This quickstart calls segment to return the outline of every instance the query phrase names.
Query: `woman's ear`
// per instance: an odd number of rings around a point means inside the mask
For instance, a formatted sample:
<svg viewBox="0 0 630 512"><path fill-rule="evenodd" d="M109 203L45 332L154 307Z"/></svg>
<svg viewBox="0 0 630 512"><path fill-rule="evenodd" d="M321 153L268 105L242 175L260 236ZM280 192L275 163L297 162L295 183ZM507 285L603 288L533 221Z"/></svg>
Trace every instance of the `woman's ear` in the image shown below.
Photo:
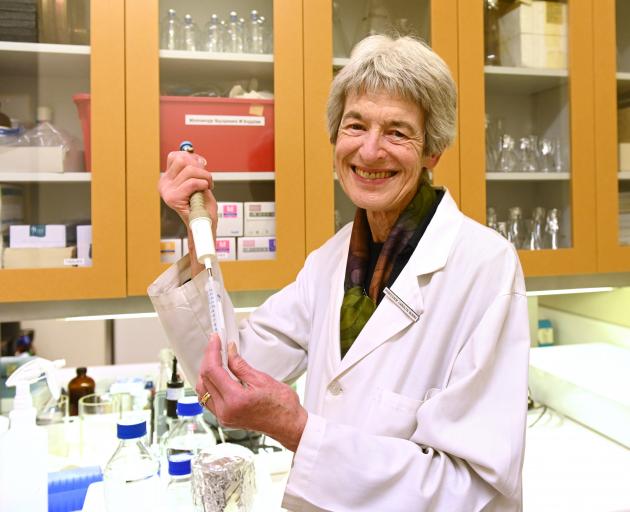
<svg viewBox="0 0 630 512"><path fill-rule="evenodd" d="M440 153L441 154L423 156L422 161L422 167L432 170L438 163L440 159L442 154Z"/></svg>

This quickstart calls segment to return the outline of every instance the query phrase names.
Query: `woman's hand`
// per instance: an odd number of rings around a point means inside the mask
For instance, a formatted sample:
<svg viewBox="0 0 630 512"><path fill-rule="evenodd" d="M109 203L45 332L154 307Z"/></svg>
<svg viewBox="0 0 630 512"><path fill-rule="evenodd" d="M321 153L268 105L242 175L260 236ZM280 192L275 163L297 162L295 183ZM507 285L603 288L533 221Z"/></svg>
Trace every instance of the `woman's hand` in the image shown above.
<svg viewBox="0 0 630 512"><path fill-rule="evenodd" d="M218 422L223 426L261 432L273 438L292 451L296 451L306 424L308 413L300 404L298 396L289 386L274 379L270 376L251 367L238 353L234 343L230 343L228 354L228 367L241 382L233 380L222 365L219 335L212 333L201 366L200 375L196 388L199 397L210 394L204 405L217 417Z"/></svg>
<svg viewBox="0 0 630 512"><path fill-rule="evenodd" d="M188 226L188 219L190 211L189 201L192 194L197 191L204 193L205 205L212 221L213 234L216 238L217 206L216 201L211 191L213 187L213 181L210 172L205 169L206 161L201 155L193 154L183 151L170 152L167 158L167 169L160 177L158 187L159 193L165 204L178 213L183 222Z"/></svg>

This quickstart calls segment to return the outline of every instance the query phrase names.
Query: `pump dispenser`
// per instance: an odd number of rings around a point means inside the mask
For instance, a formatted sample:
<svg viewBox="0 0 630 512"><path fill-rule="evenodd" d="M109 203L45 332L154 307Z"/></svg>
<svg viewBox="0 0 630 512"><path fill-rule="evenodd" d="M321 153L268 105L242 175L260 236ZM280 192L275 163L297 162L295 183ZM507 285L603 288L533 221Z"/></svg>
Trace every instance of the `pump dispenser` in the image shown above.
<svg viewBox="0 0 630 512"><path fill-rule="evenodd" d="M48 452L46 430L36 425L36 411L33 406L30 388L31 384L45 378L53 398L59 399L60 387L54 374L55 370L66 365L64 360L51 361L41 358L36 358L17 369L7 380L7 386L16 386L14 407L9 416L10 422L9 430L0 437L0 511L25 510L36 512L46 512L48 508L48 478L47 474Z"/></svg>

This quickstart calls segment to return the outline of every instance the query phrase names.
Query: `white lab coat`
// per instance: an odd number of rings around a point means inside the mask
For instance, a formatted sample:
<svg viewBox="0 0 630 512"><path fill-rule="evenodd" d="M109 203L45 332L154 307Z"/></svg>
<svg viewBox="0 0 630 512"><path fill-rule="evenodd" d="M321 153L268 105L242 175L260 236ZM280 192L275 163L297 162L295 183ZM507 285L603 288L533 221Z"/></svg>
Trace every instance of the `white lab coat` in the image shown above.
<svg viewBox="0 0 630 512"><path fill-rule="evenodd" d="M296 280L267 300L229 336L240 341L240 352L251 365L281 380L290 381L307 371L304 405L309 415L293 464L282 506L294 511L372 511L376 512L441 511L512 511L521 509L521 471L524 453L529 339L526 299L522 272L515 249L498 234L463 215L447 191L417 248L390 289L419 316L416 322L387 296L382 301L342 361L340 357L339 321L351 225L345 227L308 257ZM204 273L182 286L190 274L185 260L163 273L148 291L190 381L195 382L201 357L210 332L205 308ZM234 316L228 301L226 312L229 322Z"/></svg>

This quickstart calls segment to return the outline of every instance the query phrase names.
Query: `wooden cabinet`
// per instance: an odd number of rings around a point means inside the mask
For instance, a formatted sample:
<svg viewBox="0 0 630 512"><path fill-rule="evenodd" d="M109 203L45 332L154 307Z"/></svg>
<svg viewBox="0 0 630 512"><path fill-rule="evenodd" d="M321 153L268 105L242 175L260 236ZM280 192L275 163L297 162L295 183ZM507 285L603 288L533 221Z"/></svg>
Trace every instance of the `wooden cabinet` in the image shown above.
<svg viewBox="0 0 630 512"><path fill-rule="evenodd" d="M68 33L65 19L60 20L57 28L64 29L46 43L0 41L0 100L2 107L16 123L35 124L36 107L47 106L53 111L53 124L70 134L79 144L86 145L72 96L77 93L91 93L91 159L87 166L91 172L76 168L82 172L45 172L55 166L51 157L41 160L39 168L29 168L23 156L13 163L0 165L0 185L7 186L19 185L23 200L21 212L9 218L7 223L36 225L65 224L92 224L92 266L76 267L76 259L54 260L60 268L34 268L38 263L29 263L26 268L0 268L0 302L10 302L84 299L118 297L126 295L125 161L124 0L114 0L110 2L93 2L91 6L91 22L85 11L81 34ZM11 265L21 266L23 253L19 253ZM3 224L4 244L8 243L8 227ZM0 146L0 152L9 152L9 145Z"/></svg>
<svg viewBox="0 0 630 512"><path fill-rule="evenodd" d="M499 221L508 223L520 213L520 258L527 276L566 275L597 272L597 211L595 181L593 46L593 3L587 0L573 0L549 4L559 12L543 12L542 24L553 19L559 24L534 36L525 32L530 29L506 25L508 10L521 23L513 3L506 10L486 15L486 26L484 30L484 8L490 4L501 6L501 2L463 1L458 2L459 38L461 205L463 212L482 223L487 223L488 208L493 207ZM540 250L530 250L532 228L527 226L536 207L542 207L548 213L555 208L558 215L557 249L552 249L548 234ZM556 168L538 163L529 169L520 160L516 149L521 142L524 148L539 146L544 140L553 143L560 158ZM543 53L534 66L526 52L534 46L527 36L547 46L537 50L543 52L556 44L561 57L555 60ZM488 37L504 55L497 61L488 49ZM512 150L517 159L511 166L504 157ZM488 27L491 16L501 17L500 24L495 19ZM521 211L512 210L517 205Z"/></svg>

